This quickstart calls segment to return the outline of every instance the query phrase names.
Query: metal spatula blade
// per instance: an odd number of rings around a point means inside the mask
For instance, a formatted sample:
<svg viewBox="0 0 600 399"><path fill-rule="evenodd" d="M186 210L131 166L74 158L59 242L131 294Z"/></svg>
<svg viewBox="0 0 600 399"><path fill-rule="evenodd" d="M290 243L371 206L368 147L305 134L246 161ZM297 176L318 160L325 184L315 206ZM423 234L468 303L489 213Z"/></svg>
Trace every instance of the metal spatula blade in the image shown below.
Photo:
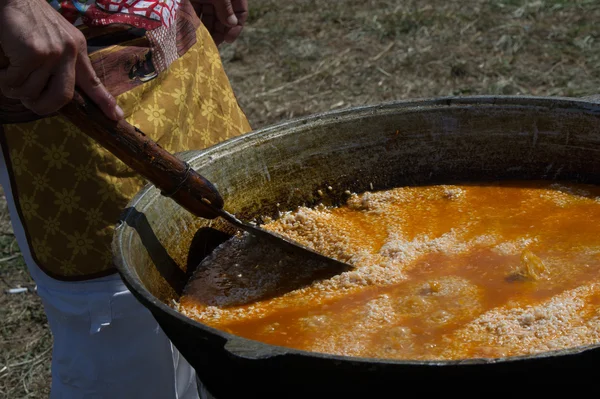
<svg viewBox="0 0 600 399"><path fill-rule="evenodd" d="M311 260L340 271L352 269L353 266L321 254L295 241L238 219L224 209L224 202L219 192L213 184L194 170L187 164L161 147L142 132L124 120L116 122L106 117L95 104L80 91L76 90L73 100L59 112L90 137L96 141L131 168L159 188L164 195L169 197L194 215L209 219L221 217L236 227L287 251Z"/></svg>
<svg viewBox="0 0 600 399"><path fill-rule="evenodd" d="M317 252L310 248L279 234L249 223L243 222L230 213L222 209L218 209L218 215L234 226L253 235L258 238L277 246L288 252L301 256L310 260L325 264L329 267L336 268L341 271L352 270L353 266Z"/></svg>

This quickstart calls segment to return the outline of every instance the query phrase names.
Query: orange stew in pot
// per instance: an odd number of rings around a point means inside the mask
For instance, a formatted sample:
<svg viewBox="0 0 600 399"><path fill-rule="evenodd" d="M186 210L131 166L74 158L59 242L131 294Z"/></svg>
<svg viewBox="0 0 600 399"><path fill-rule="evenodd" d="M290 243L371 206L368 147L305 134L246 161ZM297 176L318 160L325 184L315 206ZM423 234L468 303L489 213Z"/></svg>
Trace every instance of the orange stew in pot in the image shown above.
<svg viewBox="0 0 600 399"><path fill-rule="evenodd" d="M241 234L222 244L201 264L188 284L178 306L181 312L205 324L237 335L271 344L317 352L363 357L416 360L490 358L530 354L600 342L600 186L542 181L514 181L494 184L466 184L407 187L351 195L343 207L299 208L265 224L266 228L287 236L327 255L352 264L355 268L335 275L315 264L289 256L255 241L251 236Z"/></svg>

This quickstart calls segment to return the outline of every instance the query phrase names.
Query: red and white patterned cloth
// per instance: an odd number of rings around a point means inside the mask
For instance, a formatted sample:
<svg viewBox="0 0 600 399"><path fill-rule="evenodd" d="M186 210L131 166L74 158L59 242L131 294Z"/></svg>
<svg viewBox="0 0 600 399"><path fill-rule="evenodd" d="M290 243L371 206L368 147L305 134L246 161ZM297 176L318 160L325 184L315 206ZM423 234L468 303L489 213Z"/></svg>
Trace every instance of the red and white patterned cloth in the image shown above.
<svg viewBox="0 0 600 399"><path fill-rule="evenodd" d="M161 27L169 28L175 20L177 10L181 0L64 0L60 1L54 0L48 1L73 23L80 22L89 26L104 26L112 24L125 24L148 30L152 30Z"/></svg>
<svg viewBox="0 0 600 399"><path fill-rule="evenodd" d="M97 0L96 3L99 8L112 13L133 14L143 16L149 19L161 21L164 26L170 26L173 21L178 4L177 0L154 1L144 0Z"/></svg>

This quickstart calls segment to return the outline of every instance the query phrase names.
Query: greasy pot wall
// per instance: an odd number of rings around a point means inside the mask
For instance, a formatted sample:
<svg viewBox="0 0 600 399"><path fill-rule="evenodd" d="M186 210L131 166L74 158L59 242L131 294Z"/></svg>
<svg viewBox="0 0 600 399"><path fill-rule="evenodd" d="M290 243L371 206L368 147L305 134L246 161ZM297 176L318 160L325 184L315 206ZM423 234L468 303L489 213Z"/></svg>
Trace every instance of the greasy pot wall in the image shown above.
<svg viewBox="0 0 600 399"><path fill-rule="evenodd" d="M474 180L521 179L569 179L581 182L600 183L600 106L581 100L517 97L472 97L404 102L357 108L310 117L264 129L226 142L201 153L188 153L184 155L196 169L216 185L224 197L226 210L247 219L322 201L337 203L347 190L361 192L373 188L377 190L402 185ZM264 396L273 373L277 372L276 385L289 388L305 380L310 385L330 388L356 395L362 386L374 383L383 390L399 376L414 373L426 379L444 375L459 386L465 365L454 362L411 362L350 359L338 356L320 355L257 343L219 332L184 317L165 305L176 299L191 270L211 248L226 237L229 231L222 222L195 218L151 187L147 187L132 201L114 240L115 260L126 282L138 297L155 315L168 335L211 387L225 397L243 385L224 384L223 374L244 381ZM533 356L525 360L507 363L505 359L469 362L480 366L470 373L484 379L498 372L509 374L525 366L531 370L562 370L572 357L561 356L562 366L556 367L555 357ZM593 360L600 357L594 350L578 356ZM342 388L341 381L353 381Z"/></svg>

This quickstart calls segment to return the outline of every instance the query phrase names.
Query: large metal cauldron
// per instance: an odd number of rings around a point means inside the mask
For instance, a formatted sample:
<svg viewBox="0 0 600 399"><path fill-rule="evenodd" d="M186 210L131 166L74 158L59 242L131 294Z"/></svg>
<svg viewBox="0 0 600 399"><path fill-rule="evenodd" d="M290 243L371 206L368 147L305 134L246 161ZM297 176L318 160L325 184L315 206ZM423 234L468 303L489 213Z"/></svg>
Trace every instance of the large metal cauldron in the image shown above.
<svg viewBox="0 0 600 399"><path fill-rule="evenodd" d="M193 166L217 185L224 197L227 210L247 218L318 202L317 190L333 187L333 202L346 190L361 192L372 187L376 190L405 185L459 181L510 179L566 179L600 184L600 104L572 99L517 97L470 97L401 102L353 109L313 116L268 128L228 141L204 151L182 154ZM553 391L560 385L569 386L571 394L586 387L597 393L596 370L600 370L600 350L599 345L527 357L460 361L391 361L326 355L272 346L230 335L205 326L178 313L169 306L178 296L190 273L203 257L227 237L228 231L222 222L196 219L152 187L146 187L132 201L115 234L113 250L116 264L128 287L153 314L175 345L196 370L208 389L216 398L361 397L373 398L424 395L435 392L485 395L504 391L517 394Z"/></svg>

